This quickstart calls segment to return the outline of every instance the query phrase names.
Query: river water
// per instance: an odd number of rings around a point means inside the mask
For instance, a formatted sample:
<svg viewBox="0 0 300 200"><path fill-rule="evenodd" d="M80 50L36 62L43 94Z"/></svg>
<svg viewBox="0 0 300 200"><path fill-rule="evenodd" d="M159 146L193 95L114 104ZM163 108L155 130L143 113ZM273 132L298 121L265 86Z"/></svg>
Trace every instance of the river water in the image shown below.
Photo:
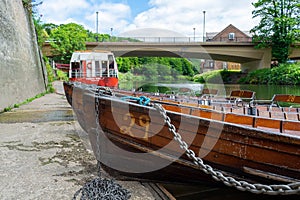
<svg viewBox="0 0 300 200"><path fill-rule="evenodd" d="M274 94L287 94L300 95L300 86L284 85L253 85L231 84L199 84L191 82L175 83L155 83L147 82L149 83L142 82L144 83L138 82L124 82L119 85L120 89L134 90L138 90L142 89L143 91L152 92L159 92L163 93L175 91L179 91L180 88L188 88L196 93L201 93L202 89L205 87L213 89L218 89L219 92L218 95L223 96L229 95L231 90L250 90L256 92L256 99L271 99Z"/></svg>

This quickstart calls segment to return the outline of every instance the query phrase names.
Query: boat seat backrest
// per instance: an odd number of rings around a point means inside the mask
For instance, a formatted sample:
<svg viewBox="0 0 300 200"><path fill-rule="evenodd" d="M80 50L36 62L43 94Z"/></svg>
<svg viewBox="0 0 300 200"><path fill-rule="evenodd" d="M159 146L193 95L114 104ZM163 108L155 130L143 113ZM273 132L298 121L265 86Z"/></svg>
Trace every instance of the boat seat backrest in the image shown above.
<svg viewBox="0 0 300 200"><path fill-rule="evenodd" d="M296 103L300 104L300 96L293 95L279 94L275 94L272 99L271 102L272 100L272 104L275 103L273 104L280 102L292 103Z"/></svg>
<svg viewBox="0 0 300 200"><path fill-rule="evenodd" d="M233 90L232 92L231 90L230 97L231 98L243 98L252 99L252 101L255 97L255 92L247 90Z"/></svg>
<svg viewBox="0 0 300 200"><path fill-rule="evenodd" d="M218 90L216 89L210 89L206 88L202 90L202 94L218 95L216 94L218 94Z"/></svg>
<svg viewBox="0 0 300 200"><path fill-rule="evenodd" d="M216 89L210 89L206 88L202 90L202 93L200 99L210 99L214 97L218 94L218 90Z"/></svg>

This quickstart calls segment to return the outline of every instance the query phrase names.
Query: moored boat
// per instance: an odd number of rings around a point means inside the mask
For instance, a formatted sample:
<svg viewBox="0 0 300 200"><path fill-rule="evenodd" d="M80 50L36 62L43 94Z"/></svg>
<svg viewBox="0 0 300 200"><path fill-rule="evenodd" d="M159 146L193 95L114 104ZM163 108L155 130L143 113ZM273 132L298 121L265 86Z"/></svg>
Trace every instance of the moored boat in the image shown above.
<svg viewBox="0 0 300 200"><path fill-rule="evenodd" d="M246 116L218 111L211 111L191 106L183 106L158 102L150 103L146 97L124 98L115 94L107 88L81 84L64 82L64 86L67 99L74 109L81 127L88 133L96 158L106 170L117 177L126 176L146 180L181 182L210 182L214 184L221 182L239 189L257 193L276 194L299 194L300 188L300 130L295 128L288 131L282 131L276 127L263 127L267 120L258 116ZM277 120L268 119L275 124L279 121L280 127L300 126L300 121Z"/></svg>
<svg viewBox="0 0 300 200"><path fill-rule="evenodd" d="M70 62L69 73L69 80L74 81L81 82L87 84L93 84L101 86L114 87L114 88L118 86L118 70L116 61L112 52L104 51L77 51L72 54Z"/></svg>

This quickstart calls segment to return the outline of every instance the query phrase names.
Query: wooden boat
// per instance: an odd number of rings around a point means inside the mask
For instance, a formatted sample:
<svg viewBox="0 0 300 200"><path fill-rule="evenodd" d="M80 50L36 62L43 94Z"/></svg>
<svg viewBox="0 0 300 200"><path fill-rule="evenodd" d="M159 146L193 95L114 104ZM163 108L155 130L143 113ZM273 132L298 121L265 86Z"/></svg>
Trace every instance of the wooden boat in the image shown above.
<svg viewBox="0 0 300 200"><path fill-rule="evenodd" d="M300 194L300 121L277 120L262 118L258 116L242 115L209 110L191 106L183 106L166 102L149 104L149 99L143 97L126 98L122 95L114 94L110 89L76 83L64 82L64 88L68 102L71 104L81 126L88 134L95 156L105 170L117 178L128 177L135 179L187 183L207 183L217 184L222 182L226 185L257 193L276 194ZM263 127L267 124L277 124L269 127Z"/></svg>
<svg viewBox="0 0 300 200"><path fill-rule="evenodd" d="M114 87L118 87L118 72L117 63L112 52L102 51L75 51L72 55L70 62L69 75L69 81L75 81L80 82L88 84L95 84L101 86Z"/></svg>

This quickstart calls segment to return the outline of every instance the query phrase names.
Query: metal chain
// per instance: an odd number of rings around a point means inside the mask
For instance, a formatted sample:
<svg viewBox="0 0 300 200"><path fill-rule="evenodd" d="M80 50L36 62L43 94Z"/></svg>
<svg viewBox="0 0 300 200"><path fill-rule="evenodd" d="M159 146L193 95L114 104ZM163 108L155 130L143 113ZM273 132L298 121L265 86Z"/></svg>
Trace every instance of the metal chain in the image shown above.
<svg viewBox="0 0 300 200"><path fill-rule="evenodd" d="M97 163L97 169L98 177L89 182L85 183L85 185L76 192L73 197L73 200L76 200L78 195L81 194L80 200L127 200L131 197L131 193L113 180L110 180L106 178L101 178L101 171L100 160ZM90 88L94 91L95 105L96 128L97 138L97 145L100 141L100 134L99 134L101 130L99 122L99 104L100 106L99 97L101 95L114 95L110 88L104 87L99 87L97 86L95 91L93 87ZM96 154L100 157L100 150L99 145L98 146Z"/></svg>
<svg viewBox="0 0 300 200"><path fill-rule="evenodd" d="M76 200L78 195L81 193L81 195L80 200L126 200L130 198L131 197L130 192L129 192L125 189L123 189L120 185L116 183L112 180L101 178L96 178L91 181L86 183L83 187L76 192L73 197L73 200Z"/></svg>
<svg viewBox="0 0 300 200"><path fill-rule="evenodd" d="M285 195L300 194L300 182L297 182L284 185L285 184L276 185L252 184L245 181L239 181L232 177L226 176L220 171L213 169L210 165L204 164L203 160L195 155L195 153L193 150L189 149L187 143L183 141L181 136L176 130L175 126L171 122L170 118L167 115L166 111L161 104L153 103L153 107L160 112L169 128L169 131L173 134L174 138L179 144L181 149L183 149L188 157L193 160L193 163L199 166L201 170L205 172L206 174L210 174L214 180L218 181L222 181L226 186L234 187L242 191L248 191L257 194L280 195L278 194Z"/></svg>
<svg viewBox="0 0 300 200"><path fill-rule="evenodd" d="M96 160L97 158L97 154L100 158L100 148L99 146L101 138L100 137L100 130L101 132L99 121L99 110L100 104L98 96L99 97L101 93L101 91L100 87L97 87L94 95L95 101L95 119L96 127L97 141L97 145ZM99 160L97 163L97 168L98 176L101 177L101 165Z"/></svg>

